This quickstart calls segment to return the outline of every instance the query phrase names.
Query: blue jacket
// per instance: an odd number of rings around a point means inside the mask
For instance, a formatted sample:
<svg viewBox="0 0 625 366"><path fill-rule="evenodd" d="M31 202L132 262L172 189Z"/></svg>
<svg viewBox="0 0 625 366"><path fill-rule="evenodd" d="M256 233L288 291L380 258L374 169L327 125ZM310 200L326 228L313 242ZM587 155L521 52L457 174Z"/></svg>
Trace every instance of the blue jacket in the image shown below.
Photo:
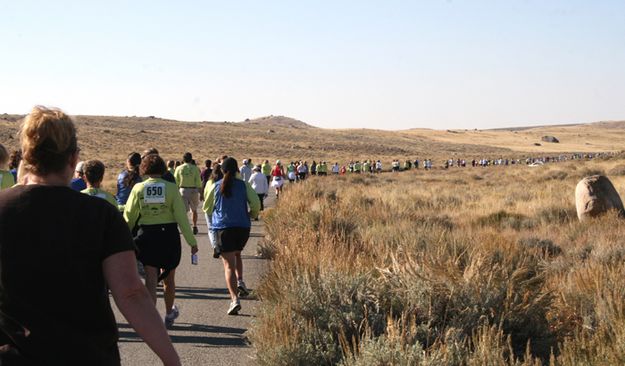
<svg viewBox="0 0 625 366"><path fill-rule="evenodd" d="M85 181L81 178L73 178L70 185L72 189L79 192L87 188Z"/></svg>
<svg viewBox="0 0 625 366"><path fill-rule="evenodd" d="M211 228L217 230L221 230L234 227L247 228L251 227L250 215L255 218L257 216L259 203L258 196L252 188L245 182L239 179L234 180L231 188L230 197L226 197L221 194L222 179L214 184L209 190L209 194L206 198L208 203L206 212L212 212L212 221ZM248 215L248 203L250 203L251 212Z"/></svg>
<svg viewBox="0 0 625 366"><path fill-rule="evenodd" d="M118 175L117 182L117 192L116 199L119 205L125 205L128 199L133 188L134 184L127 186L124 185L124 181L129 173L126 169ZM143 180L139 177L137 177L137 182L141 182Z"/></svg>

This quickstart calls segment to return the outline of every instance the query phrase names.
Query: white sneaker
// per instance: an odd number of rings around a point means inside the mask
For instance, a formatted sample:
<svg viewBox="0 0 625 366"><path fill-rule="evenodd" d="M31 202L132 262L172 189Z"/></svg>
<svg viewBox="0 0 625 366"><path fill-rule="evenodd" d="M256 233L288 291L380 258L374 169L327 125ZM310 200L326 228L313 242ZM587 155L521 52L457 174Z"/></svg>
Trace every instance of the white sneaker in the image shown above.
<svg viewBox="0 0 625 366"><path fill-rule="evenodd" d="M238 296L241 297L246 297L248 296L250 292L243 281L238 281L238 286L237 284L238 292Z"/></svg>
<svg viewBox="0 0 625 366"><path fill-rule="evenodd" d="M177 319L179 316L179 310L177 306L175 305L174 305L171 312L165 316L165 326L168 328L172 326L173 326L175 319Z"/></svg>
<svg viewBox="0 0 625 366"><path fill-rule="evenodd" d="M239 300L234 300L236 301L232 301L229 308L227 312L228 315L238 315L238 313L241 309L241 306Z"/></svg>

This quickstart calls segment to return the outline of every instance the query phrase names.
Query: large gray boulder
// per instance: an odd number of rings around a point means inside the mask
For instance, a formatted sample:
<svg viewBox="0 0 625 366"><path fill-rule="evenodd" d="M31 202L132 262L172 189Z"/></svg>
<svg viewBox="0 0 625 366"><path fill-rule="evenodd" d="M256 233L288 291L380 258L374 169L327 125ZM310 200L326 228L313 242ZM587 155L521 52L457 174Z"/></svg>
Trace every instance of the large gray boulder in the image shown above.
<svg viewBox="0 0 625 366"><path fill-rule="evenodd" d="M582 221L588 218L596 217L612 209L617 210L621 216L625 216L625 209L618 193L611 182L607 177L600 175L593 175L582 179L576 186L575 195L577 214L579 220Z"/></svg>
<svg viewBox="0 0 625 366"><path fill-rule="evenodd" d="M540 139L544 142L557 143L559 143L559 141L556 137L552 136L544 136Z"/></svg>

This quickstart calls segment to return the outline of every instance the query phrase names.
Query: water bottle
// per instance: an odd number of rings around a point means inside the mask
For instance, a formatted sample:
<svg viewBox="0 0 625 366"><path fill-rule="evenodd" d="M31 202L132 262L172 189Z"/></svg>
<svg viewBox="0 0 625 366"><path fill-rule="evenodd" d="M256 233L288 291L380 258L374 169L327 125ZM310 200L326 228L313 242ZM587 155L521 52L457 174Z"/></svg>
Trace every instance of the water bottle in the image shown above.
<svg viewBox="0 0 625 366"><path fill-rule="evenodd" d="M193 265L197 265L198 263L198 258L197 254L192 254L191 259L192 266Z"/></svg>

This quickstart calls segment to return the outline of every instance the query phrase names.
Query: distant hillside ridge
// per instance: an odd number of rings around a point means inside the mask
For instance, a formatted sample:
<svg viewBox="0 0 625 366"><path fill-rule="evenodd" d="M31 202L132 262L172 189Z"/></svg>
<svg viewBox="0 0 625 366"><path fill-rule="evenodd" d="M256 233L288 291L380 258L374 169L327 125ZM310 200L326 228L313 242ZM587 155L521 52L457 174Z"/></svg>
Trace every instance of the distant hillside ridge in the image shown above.
<svg viewBox="0 0 625 366"><path fill-rule="evenodd" d="M163 118L154 116L107 116L85 115L72 115L72 117L77 123L86 122L92 122L97 121L101 123L117 124L118 123L149 123L153 124L162 122L169 123L191 123L228 124L233 122L225 121L209 121L193 122ZM297 119L285 116L277 116L271 115L246 120L241 122L237 122L237 124L246 124L260 126L308 129L319 128ZM0 119L12 122L20 122L26 115L20 115L1 113Z"/></svg>
<svg viewBox="0 0 625 366"><path fill-rule="evenodd" d="M625 121L599 121L601 122L596 122L592 124L605 128L614 129L625 129Z"/></svg>
<svg viewBox="0 0 625 366"><path fill-rule="evenodd" d="M485 130L500 131L523 131L535 129L553 128L566 127L574 127L578 126L591 125L603 128L612 129L625 129L625 121L597 121L595 122L567 123L565 124L555 124L533 125L529 126L507 127L485 129Z"/></svg>
<svg viewBox="0 0 625 366"><path fill-rule="evenodd" d="M246 124L263 126L267 126L269 127L274 126L294 128L303 128L307 129L318 128L308 124L300 120L284 116L275 116L271 115L269 116L261 117L253 119L248 119L240 123Z"/></svg>

